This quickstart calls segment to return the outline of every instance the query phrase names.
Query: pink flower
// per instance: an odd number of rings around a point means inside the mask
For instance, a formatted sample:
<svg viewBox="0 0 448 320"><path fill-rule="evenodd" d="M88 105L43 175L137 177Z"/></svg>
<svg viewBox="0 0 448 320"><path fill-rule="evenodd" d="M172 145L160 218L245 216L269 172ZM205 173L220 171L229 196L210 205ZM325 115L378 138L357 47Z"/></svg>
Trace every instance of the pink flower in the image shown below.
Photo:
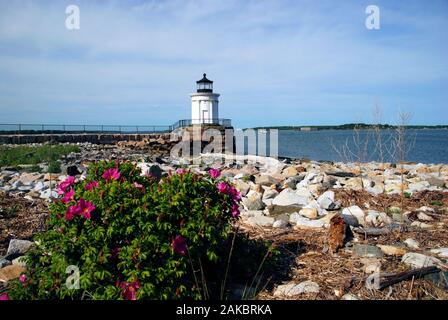
<svg viewBox="0 0 448 320"><path fill-rule="evenodd" d="M0 297L0 301L3 301L10 300L10 299L7 293L3 293L5 294L1 294Z"/></svg>
<svg viewBox="0 0 448 320"><path fill-rule="evenodd" d="M240 214L239 206L235 203L236 204L233 204L231 213L232 215L232 217L237 218Z"/></svg>
<svg viewBox="0 0 448 320"><path fill-rule="evenodd" d="M62 195L63 193L64 195L67 190L67 188L71 187L75 182L75 177L71 176L68 176L64 181L59 184L58 189L58 194Z"/></svg>
<svg viewBox="0 0 448 320"><path fill-rule="evenodd" d="M74 197L75 193L73 189L71 189L67 192L66 192L62 200L63 203L66 204L74 200Z"/></svg>
<svg viewBox="0 0 448 320"><path fill-rule="evenodd" d="M25 274L21 274L19 278L19 280L21 283L25 283L27 279L27 278Z"/></svg>
<svg viewBox="0 0 448 320"><path fill-rule="evenodd" d="M181 255L185 255L187 251L187 244L185 238L181 237L183 236L177 235L173 241L172 240L171 246L174 250L174 252Z"/></svg>
<svg viewBox="0 0 448 320"><path fill-rule="evenodd" d="M213 168L209 170L209 175L214 179L218 178L221 174L220 170L216 169L213 169Z"/></svg>
<svg viewBox="0 0 448 320"><path fill-rule="evenodd" d="M120 285L123 291L122 290L122 295L125 300L136 300L136 289L137 291L140 287L140 283L137 281L133 282L122 282Z"/></svg>
<svg viewBox="0 0 448 320"><path fill-rule="evenodd" d="M79 214L79 209L78 205L71 205L67 210L65 215L65 219L69 221L73 219L75 216Z"/></svg>
<svg viewBox="0 0 448 320"><path fill-rule="evenodd" d="M91 217L91 213L96 207L90 202L83 199L80 199L77 204L69 207L66 212L65 218L70 221L71 220L76 216L78 215L82 215L85 219L90 219Z"/></svg>
<svg viewBox="0 0 448 320"><path fill-rule="evenodd" d="M135 184L133 184L135 188L140 189L144 189L144 186L143 185L136 182L133 183Z"/></svg>
<svg viewBox="0 0 448 320"><path fill-rule="evenodd" d="M97 181L94 181L87 183L85 187L85 190L91 190L97 187L99 186L97 185L99 185Z"/></svg>
<svg viewBox="0 0 448 320"><path fill-rule="evenodd" d="M78 202L79 210L80 214L86 219L90 219L91 215L90 215L93 210L95 210L96 207L94 206L92 202L87 201L83 199L80 199Z"/></svg>
<svg viewBox="0 0 448 320"><path fill-rule="evenodd" d="M221 193L227 193L228 189L228 184L226 182L222 182L222 181L217 184L218 191Z"/></svg>
<svg viewBox="0 0 448 320"><path fill-rule="evenodd" d="M241 195L239 191L233 186L230 186L229 195L232 197L233 201L238 202L241 200Z"/></svg>
<svg viewBox="0 0 448 320"><path fill-rule="evenodd" d="M176 174L182 175L180 174L186 174L187 172L187 170L182 168L180 168L176 170Z"/></svg>
<svg viewBox="0 0 448 320"><path fill-rule="evenodd" d="M105 171L102 176L106 181L112 180L116 180L120 179L121 175L118 169L116 168L112 168Z"/></svg>

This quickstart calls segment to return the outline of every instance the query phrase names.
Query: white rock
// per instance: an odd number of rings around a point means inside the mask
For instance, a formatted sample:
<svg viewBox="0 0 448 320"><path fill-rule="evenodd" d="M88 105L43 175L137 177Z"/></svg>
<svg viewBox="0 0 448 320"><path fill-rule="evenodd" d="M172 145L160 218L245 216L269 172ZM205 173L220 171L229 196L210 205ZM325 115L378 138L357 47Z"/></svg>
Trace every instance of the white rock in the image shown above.
<svg viewBox="0 0 448 320"><path fill-rule="evenodd" d="M417 214L417 218L422 221L427 221L427 222L435 220L432 217L423 212L418 212Z"/></svg>
<svg viewBox="0 0 448 320"><path fill-rule="evenodd" d="M417 192L422 191L430 187L430 186L429 182L425 181L420 181L422 182L413 183L409 184L408 189L411 192Z"/></svg>
<svg viewBox="0 0 448 320"><path fill-rule="evenodd" d="M365 218L366 224L375 227L379 226L381 222L379 213L373 210L368 210L367 215Z"/></svg>
<svg viewBox="0 0 448 320"><path fill-rule="evenodd" d="M302 208L299 212L300 215L306 217L310 219L315 219L319 216L318 215L317 209L313 208Z"/></svg>
<svg viewBox="0 0 448 320"><path fill-rule="evenodd" d="M277 220L272 224L273 228L285 228L288 224L288 222L284 220Z"/></svg>
<svg viewBox="0 0 448 320"><path fill-rule="evenodd" d="M319 216L324 216L328 214L328 211L320 206L316 200L311 200L307 205L302 208L305 208L316 209Z"/></svg>
<svg viewBox="0 0 448 320"><path fill-rule="evenodd" d="M262 210L265 206L262 200L262 195L263 194L250 190L246 197L243 197L242 202L244 206L247 210Z"/></svg>
<svg viewBox="0 0 448 320"><path fill-rule="evenodd" d="M256 227L256 226L260 226L264 227L267 226L271 226L274 224L275 220L273 217L270 217L262 215L261 216L257 215L258 216L249 217L246 222L250 225Z"/></svg>
<svg viewBox="0 0 448 320"><path fill-rule="evenodd" d="M292 283L287 284L278 286L274 293L274 296L285 296L289 297L299 295L305 293L318 293L320 292L320 288L318 284L314 282L310 281L305 281L298 284Z"/></svg>
<svg viewBox="0 0 448 320"><path fill-rule="evenodd" d="M47 186L41 181L40 181L36 183L33 189L34 191L39 192L40 192L48 188L48 186Z"/></svg>
<svg viewBox="0 0 448 320"><path fill-rule="evenodd" d="M410 248L415 249L419 249L419 243L415 240L411 238L409 238L404 241L404 243Z"/></svg>
<svg viewBox="0 0 448 320"><path fill-rule="evenodd" d="M321 208L328 210L336 210L340 208L340 203L335 203L334 198L335 200L335 195L333 191L327 191L318 197L317 202Z"/></svg>
<svg viewBox="0 0 448 320"><path fill-rule="evenodd" d="M284 206L298 205L302 205L303 206L307 204L308 199L300 196L296 194L293 190L288 188L288 189L283 190L273 201L273 205Z"/></svg>
<svg viewBox="0 0 448 320"><path fill-rule="evenodd" d="M421 268L426 267L433 266L441 261L433 257L424 255L419 253L406 253L402 258L402 262L415 268Z"/></svg>
<svg viewBox="0 0 448 320"><path fill-rule="evenodd" d="M341 298L341 300L358 300L360 299L356 296L352 294L348 293L344 295Z"/></svg>
<svg viewBox="0 0 448 320"><path fill-rule="evenodd" d="M241 216L244 217L248 217L261 216L263 215L263 211L259 210L252 210L250 211L244 210L242 211L241 212Z"/></svg>
<svg viewBox="0 0 448 320"><path fill-rule="evenodd" d="M269 188L267 188L264 193L263 196L263 200L270 199L274 199L277 195L278 197L279 192L273 189Z"/></svg>
<svg viewBox="0 0 448 320"><path fill-rule="evenodd" d="M313 200L313 195L308 188L304 187L297 187L296 190L296 194L300 196L301 197L306 198L310 201Z"/></svg>
<svg viewBox="0 0 448 320"><path fill-rule="evenodd" d="M415 227L423 229L430 229L434 227L433 225L424 223L423 222L415 221L410 224L412 225L410 226Z"/></svg>
<svg viewBox="0 0 448 320"><path fill-rule="evenodd" d="M439 249L434 249L430 250L430 252L435 254L439 256L440 257L444 258L448 258L448 248L437 248Z"/></svg>
<svg viewBox="0 0 448 320"><path fill-rule="evenodd" d="M324 222L320 220L311 220L307 218L299 216L299 217L295 219L295 225L296 223L295 229L319 229L324 227Z"/></svg>
<svg viewBox="0 0 448 320"><path fill-rule="evenodd" d="M43 191L40 194L40 198L43 199L57 198L59 196L57 192L53 190L48 189Z"/></svg>
<svg viewBox="0 0 448 320"><path fill-rule="evenodd" d="M356 226L357 224L364 225L366 224L364 211L360 208L357 206L350 206L352 207L344 208L342 212L342 216L347 224Z"/></svg>

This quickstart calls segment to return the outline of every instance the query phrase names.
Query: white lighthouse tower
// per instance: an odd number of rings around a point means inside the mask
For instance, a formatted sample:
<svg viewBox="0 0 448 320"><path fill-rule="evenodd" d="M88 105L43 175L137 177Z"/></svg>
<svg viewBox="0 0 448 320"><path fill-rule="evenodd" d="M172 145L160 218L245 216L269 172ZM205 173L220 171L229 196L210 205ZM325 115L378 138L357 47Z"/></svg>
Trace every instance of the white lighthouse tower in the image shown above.
<svg viewBox="0 0 448 320"><path fill-rule="evenodd" d="M191 94L192 108L192 117L191 115L192 124L219 124L218 98L220 95L216 93L213 93L213 81L207 79L205 72L202 79L197 81L197 92Z"/></svg>

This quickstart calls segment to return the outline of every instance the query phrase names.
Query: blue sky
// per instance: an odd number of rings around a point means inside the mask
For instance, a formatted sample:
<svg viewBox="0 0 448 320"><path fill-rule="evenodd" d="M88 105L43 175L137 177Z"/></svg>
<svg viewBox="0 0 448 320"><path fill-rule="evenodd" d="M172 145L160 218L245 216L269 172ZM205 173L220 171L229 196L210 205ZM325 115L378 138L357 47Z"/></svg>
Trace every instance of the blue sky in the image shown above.
<svg viewBox="0 0 448 320"><path fill-rule="evenodd" d="M215 83L215 91L221 93L220 116L233 119L235 126L338 124L360 121L371 122L372 107L377 103L383 111L383 122L395 123L399 109L413 113L412 124L448 124L448 0L419 1L377 0L362 1L251 0L95 1L0 1L0 123L129 124L168 124L190 116L190 93L195 90L195 83L205 71ZM73 32L65 28L65 9L70 3L80 6L81 29ZM381 30L368 30L364 25L366 17L365 9L370 3L380 8Z"/></svg>

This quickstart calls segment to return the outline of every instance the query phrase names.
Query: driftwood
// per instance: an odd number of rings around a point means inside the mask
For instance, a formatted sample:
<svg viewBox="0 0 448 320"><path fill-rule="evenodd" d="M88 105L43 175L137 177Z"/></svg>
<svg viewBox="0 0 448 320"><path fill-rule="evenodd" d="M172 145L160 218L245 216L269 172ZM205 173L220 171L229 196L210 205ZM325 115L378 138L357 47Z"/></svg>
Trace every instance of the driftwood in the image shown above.
<svg viewBox="0 0 448 320"><path fill-rule="evenodd" d="M375 284L375 274L360 278L352 278L348 287L348 288L354 285L355 282L361 281L365 282L371 278L373 283L372 283L371 287L379 290L383 290L393 285L413 278L418 279L423 277L429 274L441 272L441 269L435 266L431 266L398 273L378 273L379 281Z"/></svg>
<svg viewBox="0 0 448 320"><path fill-rule="evenodd" d="M365 236L365 237L370 236L377 236L389 234L394 230L400 230L402 227L398 225L394 224L381 228L373 228L375 227L369 228L364 228L360 227L356 228L353 229L354 232Z"/></svg>
<svg viewBox="0 0 448 320"><path fill-rule="evenodd" d="M439 272L441 271L438 267L432 266L430 267L426 267L403 272L387 276L383 279L380 280L379 289L380 290L382 290L390 286L395 284L412 278L417 279L421 278L426 275Z"/></svg>
<svg viewBox="0 0 448 320"><path fill-rule="evenodd" d="M388 228L354 228L353 231L359 234L361 234L367 236L376 236L383 235L391 233L392 229Z"/></svg>

